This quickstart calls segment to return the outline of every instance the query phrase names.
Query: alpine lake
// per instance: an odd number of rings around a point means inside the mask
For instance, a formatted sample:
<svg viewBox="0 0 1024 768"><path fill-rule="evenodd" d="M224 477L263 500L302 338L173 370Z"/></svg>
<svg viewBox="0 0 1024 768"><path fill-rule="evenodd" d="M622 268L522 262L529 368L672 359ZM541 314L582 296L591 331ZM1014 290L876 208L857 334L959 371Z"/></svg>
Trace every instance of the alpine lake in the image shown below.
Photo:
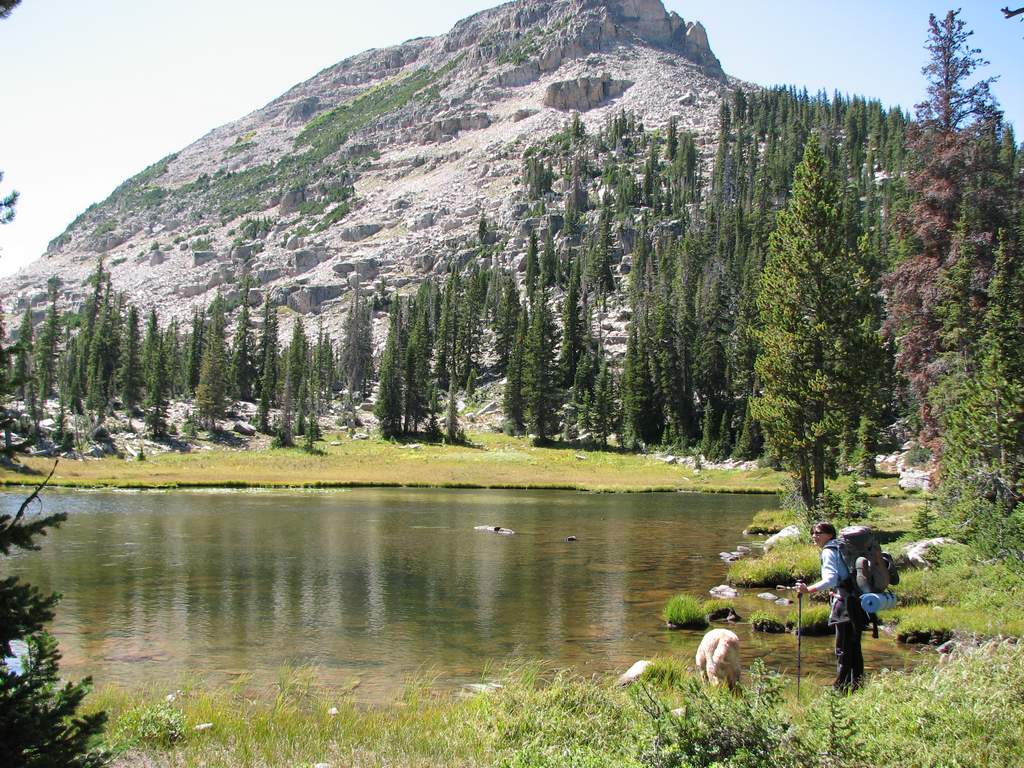
<svg viewBox="0 0 1024 768"><path fill-rule="evenodd" d="M672 655L690 663L703 631L669 630L660 614L667 599L681 591L700 597L725 580L727 566L718 555L764 539L741 535L755 512L777 503L772 496L673 493L595 494L577 492L416 489L357 489L321 491L45 491L33 514L65 512L69 518L41 542L42 550L6 557L0 576L19 575L43 591L63 594L50 630L61 644L63 672L70 680L92 674L95 683L128 687L273 683L284 667L311 667L319 684L346 692L369 705L396 700L409 680L425 680L442 690L499 679L503 668L529 661L601 676L621 673L638 659ZM756 634L744 623L729 626L740 635L745 669L756 658L787 676L796 673L796 636ZM878 641L865 634L864 649L868 670L909 667L917 655L884 635ZM803 675L817 683L829 681L834 662L831 636L802 638ZM742 618L757 610L792 611L757 597L765 589L743 589L735 604ZM13 513L28 492L0 492L0 510ZM513 530L510 536L475 529L484 524Z"/></svg>

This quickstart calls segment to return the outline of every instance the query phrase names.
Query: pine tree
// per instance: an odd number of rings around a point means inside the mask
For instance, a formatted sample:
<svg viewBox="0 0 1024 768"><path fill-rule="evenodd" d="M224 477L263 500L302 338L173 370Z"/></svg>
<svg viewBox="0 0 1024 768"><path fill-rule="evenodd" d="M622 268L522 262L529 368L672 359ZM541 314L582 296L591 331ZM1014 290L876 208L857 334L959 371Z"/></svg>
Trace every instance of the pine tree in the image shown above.
<svg viewBox="0 0 1024 768"><path fill-rule="evenodd" d="M34 330L31 310L27 309L23 315L19 328L17 341L14 348L13 382L20 399L29 405L29 401L33 400L32 407L34 408L35 385L34 380Z"/></svg>
<svg viewBox="0 0 1024 768"><path fill-rule="evenodd" d="M152 437L157 438L164 436L167 428L166 419L169 385L165 344L159 330L158 319L155 309L151 309L148 317L146 335L144 340L142 353L145 376L146 395L145 399L146 423Z"/></svg>
<svg viewBox="0 0 1024 768"><path fill-rule="evenodd" d="M59 348L61 333L62 321L58 306L58 293L61 282L59 277L54 276L47 281L49 305L47 315L40 333L38 343L36 347L36 362L35 367L38 379L38 392L40 399L44 401L55 393L56 366L59 355Z"/></svg>
<svg viewBox="0 0 1024 768"><path fill-rule="evenodd" d="M764 325L758 336L762 349L755 366L763 388L761 395L752 401L753 416L762 424L766 437L776 452L798 477L802 499L810 507L824 491L825 477L830 472L833 453L840 443L851 399L862 385L859 361L879 343L871 330L864 294L870 289L856 265L856 256L846 250L839 221L839 201L835 182L829 172L817 137L806 143L803 159L796 171L791 199L771 237L768 259L762 277L758 303Z"/></svg>
<svg viewBox="0 0 1024 768"><path fill-rule="evenodd" d="M606 448L610 437L618 429L618 421L616 401L616 389L614 379L607 360L602 358L595 383L593 395L590 405L589 414L590 427L593 439L600 447Z"/></svg>
<svg viewBox="0 0 1024 768"><path fill-rule="evenodd" d="M500 374L507 374L511 352L515 338L517 324L520 312L520 302L518 290L514 279L509 273L501 273L501 295L497 309L494 327L495 335L495 343L494 347L497 360L496 365Z"/></svg>
<svg viewBox="0 0 1024 768"><path fill-rule="evenodd" d="M547 440L557 429L558 372L554 355L557 342L554 322L548 302L548 293L545 286L539 285L535 288L531 314L531 320L525 343L522 380L525 419L528 427L540 442Z"/></svg>
<svg viewBox="0 0 1024 768"><path fill-rule="evenodd" d="M226 407L226 399L229 385L228 376L224 303L219 293L211 304L209 312L210 317L204 341L199 380L196 392L196 403L203 426L211 432L217 429L217 420L223 417Z"/></svg>
<svg viewBox="0 0 1024 768"><path fill-rule="evenodd" d="M187 394L194 394L199 384L201 364L203 359L205 326L203 315L199 310L195 309L192 316L189 338L185 377Z"/></svg>
<svg viewBox="0 0 1024 768"><path fill-rule="evenodd" d="M403 361L404 431L408 433L415 433L427 415L429 405L430 365L431 340L429 336L429 306L426 299L427 285L425 282L410 310L413 316Z"/></svg>
<svg viewBox="0 0 1024 768"><path fill-rule="evenodd" d="M102 711L82 716L77 710L92 687L90 677L74 684L60 680L58 664L61 657L55 639L43 630L43 625L52 620L59 595L45 595L15 576L0 579L0 766L74 766L78 768L97 768L107 762L103 755L89 750L90 743L102 730L106 717ZM63 513L25 516L33 501L39 503L38 488L21 506L17 513L0 515L0 554L8 558L13 550L39 550L35 540L67 518ZM4 658L15 656L12 644L18 640L28 646L23 670L20 674L10 668Z"/></svg>
<svg viewBox="0 0 1024 768"><path fill-rule="evenodd" d="M137 306L130 305L127 322L125 329L124 350L121 358L117 381L120 397L126 410L130 412L141 402L144 383L144 371L141 354L140 324Z"/></svg>
<svg viewBox="0 0 1024 768"><path fill-rule="evenodd" d="M524 365L524 360L526 348L526 340L529 324L527 308L521 307L516 326L516 330L511 346L503 404L506 422L506 431L515 435L519 435L523 433L525 426L525 408L523 387Z"/></svg>
<svg viewBox="0 0 1024 768"><path fill-rule="evenodd" d="M400 361L401 355L401 302L397 299L392 306L388 335L386 341L380 364L378 397L374 405L374 414L378 420L382 436L386 438L397 436L402 431L402 386Z"/></svg>
<svg viewBox="0 0 1024 768"><path fill-rule="evenodd" d="M580 303L579 292L580 273L577 260L573 262L572 272L563 301L562 322L563 330L558 365L561 376L562 387L572 387L576 378L576 366L582 349L584 330L584 326Z"/></svg>
<svg viewBox="0 0 1024 768"><path fill-rule="evenodd" d="M230 393L242 401L251 401L253 397L254 385L257 375L254 346L250 326L249 298L251 290L251 279L247 274L243 279L241 304L235 330L232 346L230 362Z"/></svg>
<svg viewBox="0 0 1024 768"><path fill-rule="evenodd" d="M532 300L533 294L538 281L538 277L540 270L540 266L538 258L538 245L536 233L531 230L529 236L525 261L525 289L528 300Z"/></svg>
<svg viewBox="0 0 1024 768"><path fill-rule="evenodd" d="M259 430L265 434L270 432L269 413L275 402L278 383L278 337L277 318L268 297L264 300L263 318L260 339L257 355L259 360L259 374L258 379L259 401L257 415Z"/></svg>
<svg viewBox="0 0 1024 768"><path fill-rule="evenodd" d="M540 263L540 276L545 286L550 287L554 285L558 276L558 264L550 225L546 231L543 251Z"/></svg>

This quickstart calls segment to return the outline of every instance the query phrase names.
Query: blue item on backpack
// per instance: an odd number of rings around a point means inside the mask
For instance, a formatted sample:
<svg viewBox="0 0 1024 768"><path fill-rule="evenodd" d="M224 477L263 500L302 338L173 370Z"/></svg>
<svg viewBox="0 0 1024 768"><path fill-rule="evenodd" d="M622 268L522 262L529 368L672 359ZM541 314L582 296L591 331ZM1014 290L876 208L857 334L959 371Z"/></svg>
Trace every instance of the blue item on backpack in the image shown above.
<svg viewBox="0 0 1024 768"><path fill-rule="evenodd" d="M875 614L879 612L893 608L896 604L896 596L891 592L878 593L871 592L860 595L861 606L866 614Z"/></svg>

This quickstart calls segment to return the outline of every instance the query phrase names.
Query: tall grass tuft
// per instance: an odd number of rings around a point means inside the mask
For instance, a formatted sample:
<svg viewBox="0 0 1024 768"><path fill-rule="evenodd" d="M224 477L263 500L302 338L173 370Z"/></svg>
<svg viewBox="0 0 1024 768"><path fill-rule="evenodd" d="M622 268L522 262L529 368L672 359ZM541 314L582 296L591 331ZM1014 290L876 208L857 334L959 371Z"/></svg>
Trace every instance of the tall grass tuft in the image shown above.
<svg viewBox="0 0 1024 768"><path fill-rule="evenodd" d="M708 620L701 601L690 595L681 594L671 597L663 610L663 616L670 627L677 629L702 629L708 627Z"/></svg>
<svg viewBox="0 0 1024 768"><path fill-rule="evenodd" d="M773 614L763 611L757 611L751 614L750 621L754 631L768 633L784 633L786 629L785 625Z"/></svg>
<svg viewBox="0 0 1024 768"><path fill-rule="evenodd" d="M743 559L730 564L726 578L731 584L739 586L758 586L773 587L779 585L791 585L798 580L815 581L820 573L820 554L815 546L795 541L785 540L758 558Z"/></svg>
<svg viewBox="0 0 1024 768"><path fill-rule="evenodd" d="M735 609L733 601L722 599L708 599L703 601L701 609L709 622L725 620L731 618L734 620L739 620L739 616Z"/></svg>
<svg viewBox="0 0 1024 768"><path fill-rule="evenodd" d="M829 634L832 630L828 623L831 611L828 605L807 605L802 612L801 633L805 636L819 636ZM794 609L788 614L785 624L788 629L797 629L799 611Z"/></svg>

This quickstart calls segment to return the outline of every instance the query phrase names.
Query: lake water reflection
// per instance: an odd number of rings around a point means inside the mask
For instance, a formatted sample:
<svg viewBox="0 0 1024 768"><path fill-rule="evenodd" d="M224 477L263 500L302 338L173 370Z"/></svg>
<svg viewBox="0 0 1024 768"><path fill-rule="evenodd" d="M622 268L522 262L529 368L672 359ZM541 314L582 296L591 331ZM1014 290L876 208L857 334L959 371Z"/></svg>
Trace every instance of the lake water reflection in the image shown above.
<svg viewBox="0 0 1024 768"><path fill-rule="evenodd" d="M70 519L43 542L43 550L10 558L4 567L42 588L64 593L54 625L69 675L93 674L98 682L171 684L192 673L210 682L226 682L242 672L270 681L284 664L315 664L325 684L348 687L358 681L357 698L373 702L393 697L411 674L432 673L443 686L472 681L510 659L545 659L555 666L598 672L622 670L637 659L670 652L691 655L701 633L666 631L658 614L667 597L682 590L701 595L725 577L718 553L744 541L740 532L755 511L774 504L773 497L681 494L610 495L557 492L362 489L325 492L190 492L156 493L46 492L45 511L66 510ZM791 639L752 637L743 631L746 657L762 656L779 668L792 667ZM830 649L824 641L808 642L809 664L827 665ZM479 524L503 525L518 532L508 537L473 530ZM23 495L4 493L0 505L13 510ZM892 647L877 651L877 661L891 663Z"/></svg>

